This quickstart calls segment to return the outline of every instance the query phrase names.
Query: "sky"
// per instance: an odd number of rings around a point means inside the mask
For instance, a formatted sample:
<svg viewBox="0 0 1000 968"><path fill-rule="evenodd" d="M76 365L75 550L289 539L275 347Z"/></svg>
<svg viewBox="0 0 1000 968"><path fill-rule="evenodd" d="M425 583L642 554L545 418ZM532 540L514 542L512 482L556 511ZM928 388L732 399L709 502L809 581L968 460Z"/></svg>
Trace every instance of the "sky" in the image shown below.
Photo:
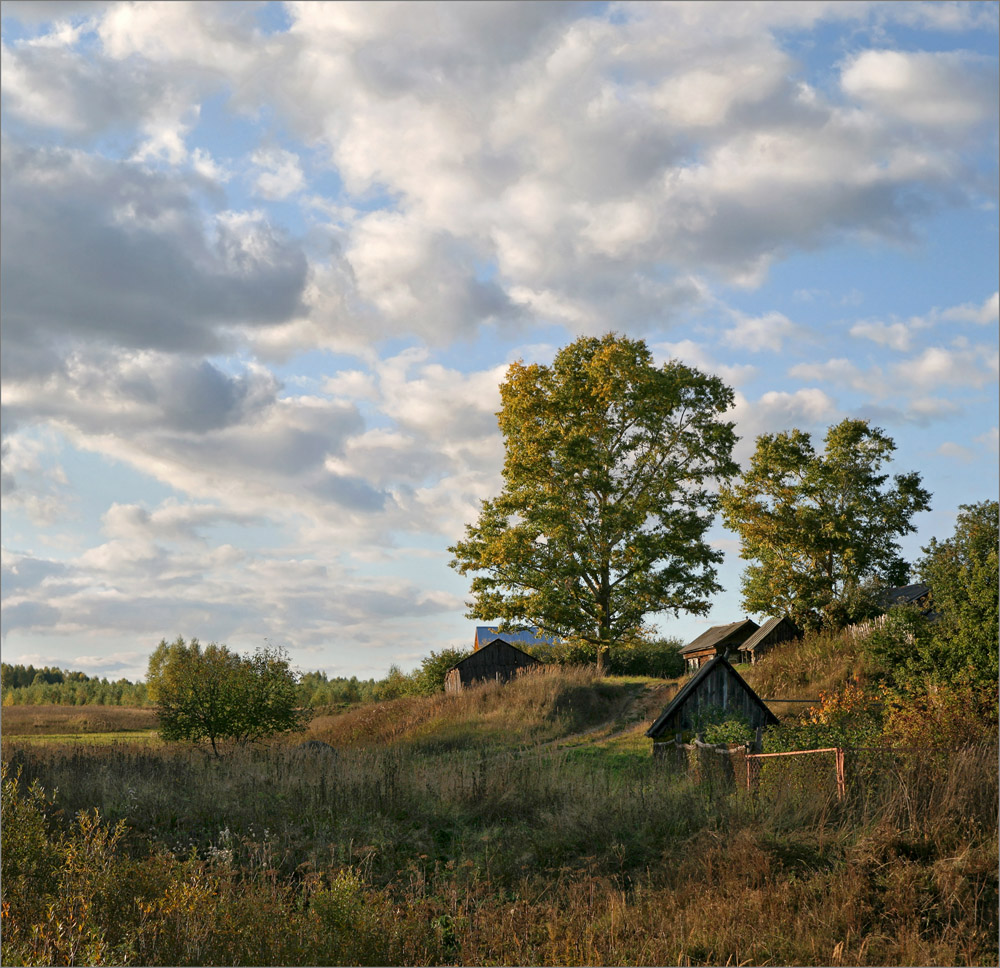
<svg viewBox="0 0 1000 968"><path fill-rule="evenodd" d="M7 2L2 5L2 658L137 679L159 640L193 636L244 651L267 644L286 648L296 668L364 678L414 666L433 649L472 646L467 580L449 568L449 547L502 485L498 387L511 361L546 362L574 338L613 331L646 341L658 362L674 358L720 376L735 390L736 458L746 463L758 434L800 428L816 440L844 417L866 418L896 440L893 473L918 471L934 498L901 545L912 562L931 538L949 536L959 505L998 497L997 3L540 3ZM741 619L739 540L716 522L709 537L727 555L710 615L650 615L660 633L690 640L710 625Z"/></svg>

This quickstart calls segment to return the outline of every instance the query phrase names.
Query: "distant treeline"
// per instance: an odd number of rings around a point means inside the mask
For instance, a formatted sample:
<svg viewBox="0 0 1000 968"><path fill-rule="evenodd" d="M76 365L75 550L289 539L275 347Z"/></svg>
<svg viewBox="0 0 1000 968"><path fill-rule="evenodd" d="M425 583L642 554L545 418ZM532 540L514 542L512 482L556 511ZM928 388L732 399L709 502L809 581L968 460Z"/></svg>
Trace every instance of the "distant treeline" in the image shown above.
<svg viewBox="0 0 1000 968"><path fill-rule="evenodd" d="M321 671L302 673L299 679L299 705L311 708L343 708L360 703L384 701L411 695L429 695L442 690L446 672L472 652L451 648L429 654L413 672L405 673L394 664L384 678L331 677ZM89 676L83 672L3 663L1 684L3 705L95 705L140 707L152 705L145 682L134 683L124 678L115 681ZM680 641L672 639L637 642L611 650L605 661L606 673L613 675L638 675L670 678L683 675L684 663L679 653ZM555 646L539 646L526 649L543 662L564 665L591 665L596 661L592 646L581 644L562 644Z"/></svg>
<svg viewBox="0 0 1000 968"><path fill-rule="evenodd" d="M0 688L4 705L95 705L140 707L150 705L145 683L135 683L123 678L115 681L91 676L79 671L70 671L52 667L37 668L31 665L1 663L0 668Z"/></svg>

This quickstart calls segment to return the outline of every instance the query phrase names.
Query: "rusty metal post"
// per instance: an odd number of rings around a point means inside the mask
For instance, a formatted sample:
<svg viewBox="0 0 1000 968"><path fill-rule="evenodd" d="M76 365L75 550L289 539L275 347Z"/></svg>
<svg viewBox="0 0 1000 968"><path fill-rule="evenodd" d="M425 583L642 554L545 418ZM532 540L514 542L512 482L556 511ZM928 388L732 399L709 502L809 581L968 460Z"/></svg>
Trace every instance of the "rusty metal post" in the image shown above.
<svg viewBox="0 0 1000 968"><path fill-rule="evenodd" d="M838 799L842 800L845 797L846 789L844 763L844 749L839 747L836 750L836 767L837 777Z"/></svg>

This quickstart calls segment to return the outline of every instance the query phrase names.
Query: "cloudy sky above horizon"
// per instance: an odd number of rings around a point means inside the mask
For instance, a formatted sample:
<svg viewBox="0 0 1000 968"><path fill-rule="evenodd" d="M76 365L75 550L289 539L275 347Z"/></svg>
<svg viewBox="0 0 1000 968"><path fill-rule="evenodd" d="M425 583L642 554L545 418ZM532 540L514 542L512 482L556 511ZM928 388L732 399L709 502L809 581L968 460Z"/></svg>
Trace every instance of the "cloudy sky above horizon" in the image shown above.
<svg viewBox="0 0 1000 968"><path fill-rule="evenodd" d="M846 416L869 418L897 441L896 471L919 470L934 499L903 546L912 560L931 537L950 534L958 505L996 497L998 430L997 3L163 3L11 2L2 4L2 265L3 659L138 678L158 640L183 635L249 649L266 641L287 647L299 668L380 677L393 661L409 669L431 649L471 644L473 622L464 618L467 582L450 569L447 548L500 485L499 382L513 359L545 361L576 336L613 330L646 340L659 359L676 358L722 376L735 388L739 459L747 459L756 434L798 427L816 435ZM719 525L711 537L728 555L719 576L726 588L709 617L658 616L661 632L689 639L709 625L740 618L738 542Z"/></svg>

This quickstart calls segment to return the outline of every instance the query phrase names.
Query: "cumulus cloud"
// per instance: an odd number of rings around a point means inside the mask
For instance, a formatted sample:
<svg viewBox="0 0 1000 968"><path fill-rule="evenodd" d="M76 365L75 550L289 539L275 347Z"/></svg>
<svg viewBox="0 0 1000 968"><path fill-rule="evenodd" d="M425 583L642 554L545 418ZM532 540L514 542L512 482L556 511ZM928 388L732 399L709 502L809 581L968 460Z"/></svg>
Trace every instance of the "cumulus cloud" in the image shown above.
<svg viewBox="0 0 1000 968"><path fill-rule="evenodd" d="M997 64L995 60L958 51L910 52L883 49L863 51L850 59L844 66L840 83L846 93L867 103L885 115L918 125L939 126L951 129L969 127L996 117Z"/></svg>
<svg viewBox="0 0 1000 968"><path fill-rule="evenodd" d="M735 422L737 434L741 437L734 452L737 460L746 460L754 450L756 438L759 434L781 432L796 428L814 430L832 423L838 414L838 408L834 399L818 388L804 388L793 392L779 391L768 391L755 400L751 400L742 392L736 391L734 405L726 416Z"/></svg>
<svg viewBox="0 0 1000 968"><path fill-rule="evenodd" d="M881 371L877 366L869 370L865 370L846 358L831 359L824 363L797 364L789 369L789 375L800 380L827 382L851 387L857 390L877 391L881 381Z"/></svg>
<svg viewBox="0 0 1000 968"><path fill-rule="evenodd" d="M780 353L785 340L803 332L801 328L779 312L772 312L760 317L749 317L742 314L736 314L736 324L726 332L727 341L735 345L756 352L767 350Z"/></svg>
<svg viewBox="0 0 1000 968"><path fill-rule="evenodd" d="M22 373L46 366L45 351L54 340L93 340L132 347L194 352L218 351L230 343L225 328L277 322L291 318L299 307L307 266L301 250L257 212L223 212L208 219L207 231L195 188L184 178L74 152L7 145L3 155L3 176L5 373Z"/></svg>
<svg viewBox="0 0 1000 968"><path fill-rule="evenodd" d="M906 380L923 389L951 385L981 387L996 380L996 350L983 347L978 349L929 346L915 357L892 366L890 371L898 381Z"/></svg>
<svg viewBox="0 0 1000 968"><path fill-rule="evenodd" d="M976 437L975 440L989 451L997 454L998 448L998 440L1000 440L1000 434L998 434L998 429L995 425L990 430L983 434Z"/></svg>
<svg viewBox="0 0 1000 968"><path fill-rule="evenodd" d="M723 364L716 361L703 344L689 339L683 341L654 344L651 348L657 363L661 364L670 359L677 359L706 373L720 376L729 386L739 386L754 379L758 373L758 368L750 364Z"/></svg>
<svg viewBox="0 0 1000 968"><path fill-rule="evenodd" d="M299 157L294 152L274 147L256 150L251 156L251 161L257 170L254 185L257 194L266 199L273 200L281 200L303 189L306 183Z"/></svg>
<svg viewBox="0 0 1000 968"><path fill-rule="evenodd" d="M966 303L944 310L940 315L942 320L961 322L971 322L983 325L996 324L1000 315L1000 293L995 292L981 304Z"/></svg>

